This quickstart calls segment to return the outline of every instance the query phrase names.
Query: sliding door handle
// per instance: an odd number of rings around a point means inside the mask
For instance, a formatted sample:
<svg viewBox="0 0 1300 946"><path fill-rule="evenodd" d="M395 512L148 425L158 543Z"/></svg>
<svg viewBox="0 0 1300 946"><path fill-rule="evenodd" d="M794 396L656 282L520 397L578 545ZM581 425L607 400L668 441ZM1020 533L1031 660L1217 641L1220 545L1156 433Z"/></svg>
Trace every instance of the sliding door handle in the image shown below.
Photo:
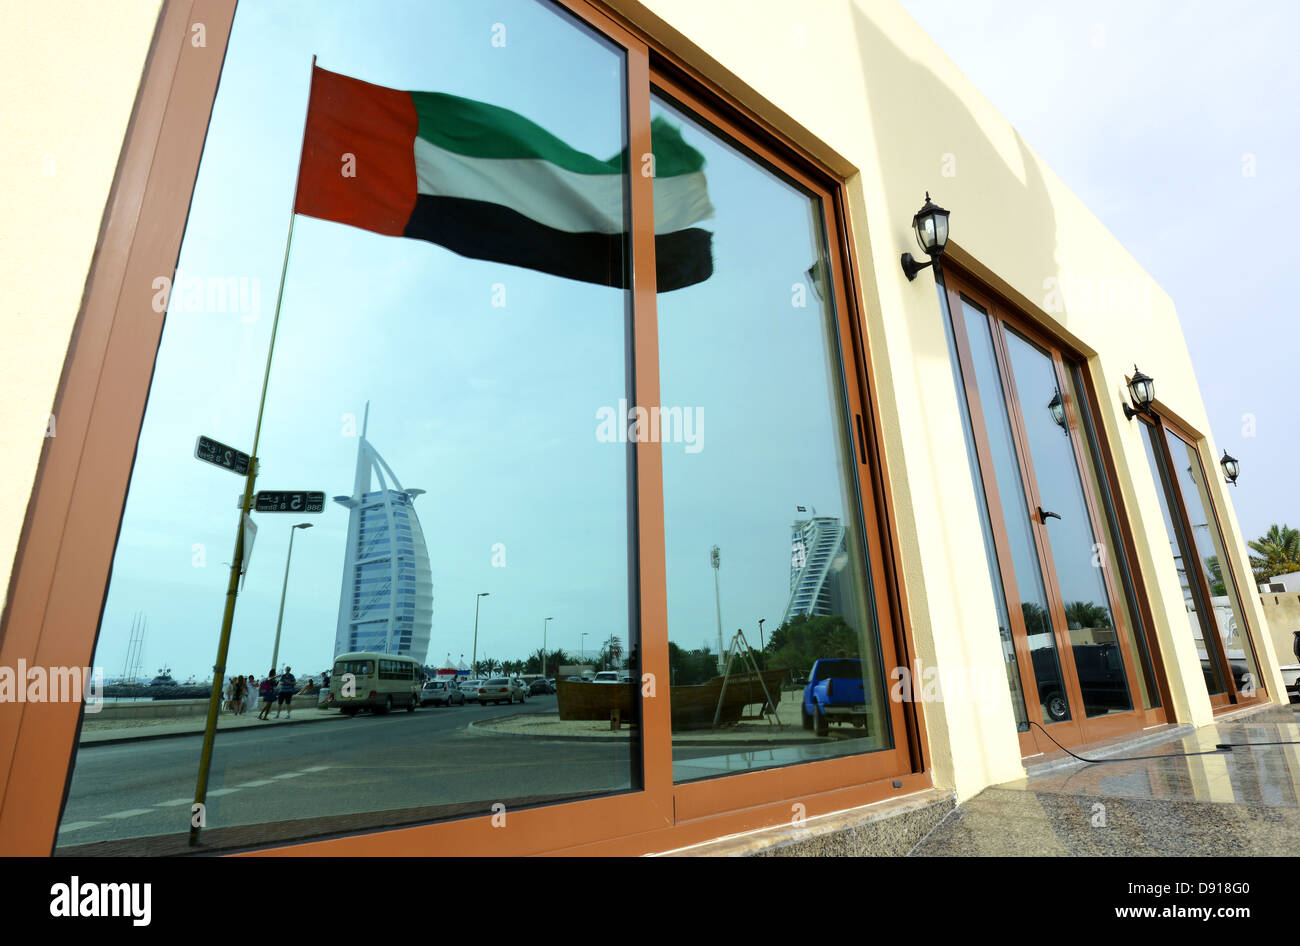
<svg viewBox="0 0 1300 946"><path fill-rule="evenodd" d="M1040 505L1037 510L1041 525L1042 524L1046 524L1048 518L1062 519L1058 513L1043 510Z"/></svg>

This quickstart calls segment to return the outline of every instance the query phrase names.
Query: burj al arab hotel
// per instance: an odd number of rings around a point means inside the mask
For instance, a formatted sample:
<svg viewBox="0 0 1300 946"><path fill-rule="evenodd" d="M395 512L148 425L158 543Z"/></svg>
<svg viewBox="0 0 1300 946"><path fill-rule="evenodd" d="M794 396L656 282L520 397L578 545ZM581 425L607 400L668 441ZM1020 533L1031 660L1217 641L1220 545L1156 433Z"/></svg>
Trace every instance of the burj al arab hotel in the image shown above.
<svg viewBox="0 0 1300 946"><path fill-rule="evenodd" d="M353 494L333 498L350 512L334 654L366 650L409 656L424 663L430 638L432 609L432 579L430 561L422 530L413 503L425 490L403 488L394 471L367 439L368 404L358 447ZM372 491L372 475L378 479L379 488Z"/></svg>

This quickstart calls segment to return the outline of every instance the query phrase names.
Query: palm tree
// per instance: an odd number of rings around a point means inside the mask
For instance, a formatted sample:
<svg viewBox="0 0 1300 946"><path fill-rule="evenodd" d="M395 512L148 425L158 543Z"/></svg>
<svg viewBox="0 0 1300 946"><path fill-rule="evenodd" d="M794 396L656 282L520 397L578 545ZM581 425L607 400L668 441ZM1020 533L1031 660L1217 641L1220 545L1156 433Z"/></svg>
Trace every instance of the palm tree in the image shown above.
<svg viewBox="0 0 1300 946"><path fill-rule="evenodd" d="M1273 524L1265 535L1248 543L1251 549L1258 554L1250 556L1251 565L1257 581L1263 581L1275 576L1300 571L1300 530L1290 528L1284 524L1280 526Z"/></svg>

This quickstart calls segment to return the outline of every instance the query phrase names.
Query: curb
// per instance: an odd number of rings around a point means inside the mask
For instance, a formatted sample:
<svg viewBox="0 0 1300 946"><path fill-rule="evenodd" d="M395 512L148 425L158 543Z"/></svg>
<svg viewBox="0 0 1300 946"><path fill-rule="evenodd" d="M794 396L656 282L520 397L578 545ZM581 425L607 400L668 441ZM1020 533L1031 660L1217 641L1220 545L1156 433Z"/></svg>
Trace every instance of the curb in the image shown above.
<svg viewBox="0 0 1300 946"><path fill-rule="evenodd" d="M150 732L138 735L123 735L104 738L78 739L78 749L135 742L149 741L168 738L178 738L204 735L205 728L190 731L178 732ZM305 718L298 720L291 719L279 721L282 725L302 725L335 718L341 719L347 717L339 716L323 715L318 718ZM250 725L230 728L217 727L216 734L231 734L247 731L264 731L264 727L255 727Z"/></svg>
<svg viewBox="0 0 1300 946"><path fill-rule="evenodd" d="M504 732L472 722L466 728L474 733L512 739L584 742L616 742L631 741L631 734L625 737L610 737L602 735L551 735ZM753 741L741 742L729 742L688 737L684 739L672 738L673 747L689 747L712 746L731 750L783 748L823 744L800 740L789 739L772 742L758 743Z"/></svg>

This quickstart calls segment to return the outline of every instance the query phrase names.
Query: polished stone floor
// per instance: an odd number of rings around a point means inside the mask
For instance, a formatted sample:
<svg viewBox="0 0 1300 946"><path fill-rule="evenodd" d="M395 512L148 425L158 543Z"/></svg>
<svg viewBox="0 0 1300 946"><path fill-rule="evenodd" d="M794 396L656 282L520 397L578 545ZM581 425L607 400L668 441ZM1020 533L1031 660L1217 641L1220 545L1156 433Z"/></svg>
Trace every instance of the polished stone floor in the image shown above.
<svg viewBox="0 0 1300 946"><path fill-rule="evenodd" d="M913 856L1014 855L1131 855L1135 856L1232 855L1295 855L1300 847L1300 707L1270 706L1245 716L1222 720L1171 740L1144 745L1097 764L1079 763L987 789L955 809L911 851ZM1216 750L1217 744L1233 744L1232 750Z"/></svg>

